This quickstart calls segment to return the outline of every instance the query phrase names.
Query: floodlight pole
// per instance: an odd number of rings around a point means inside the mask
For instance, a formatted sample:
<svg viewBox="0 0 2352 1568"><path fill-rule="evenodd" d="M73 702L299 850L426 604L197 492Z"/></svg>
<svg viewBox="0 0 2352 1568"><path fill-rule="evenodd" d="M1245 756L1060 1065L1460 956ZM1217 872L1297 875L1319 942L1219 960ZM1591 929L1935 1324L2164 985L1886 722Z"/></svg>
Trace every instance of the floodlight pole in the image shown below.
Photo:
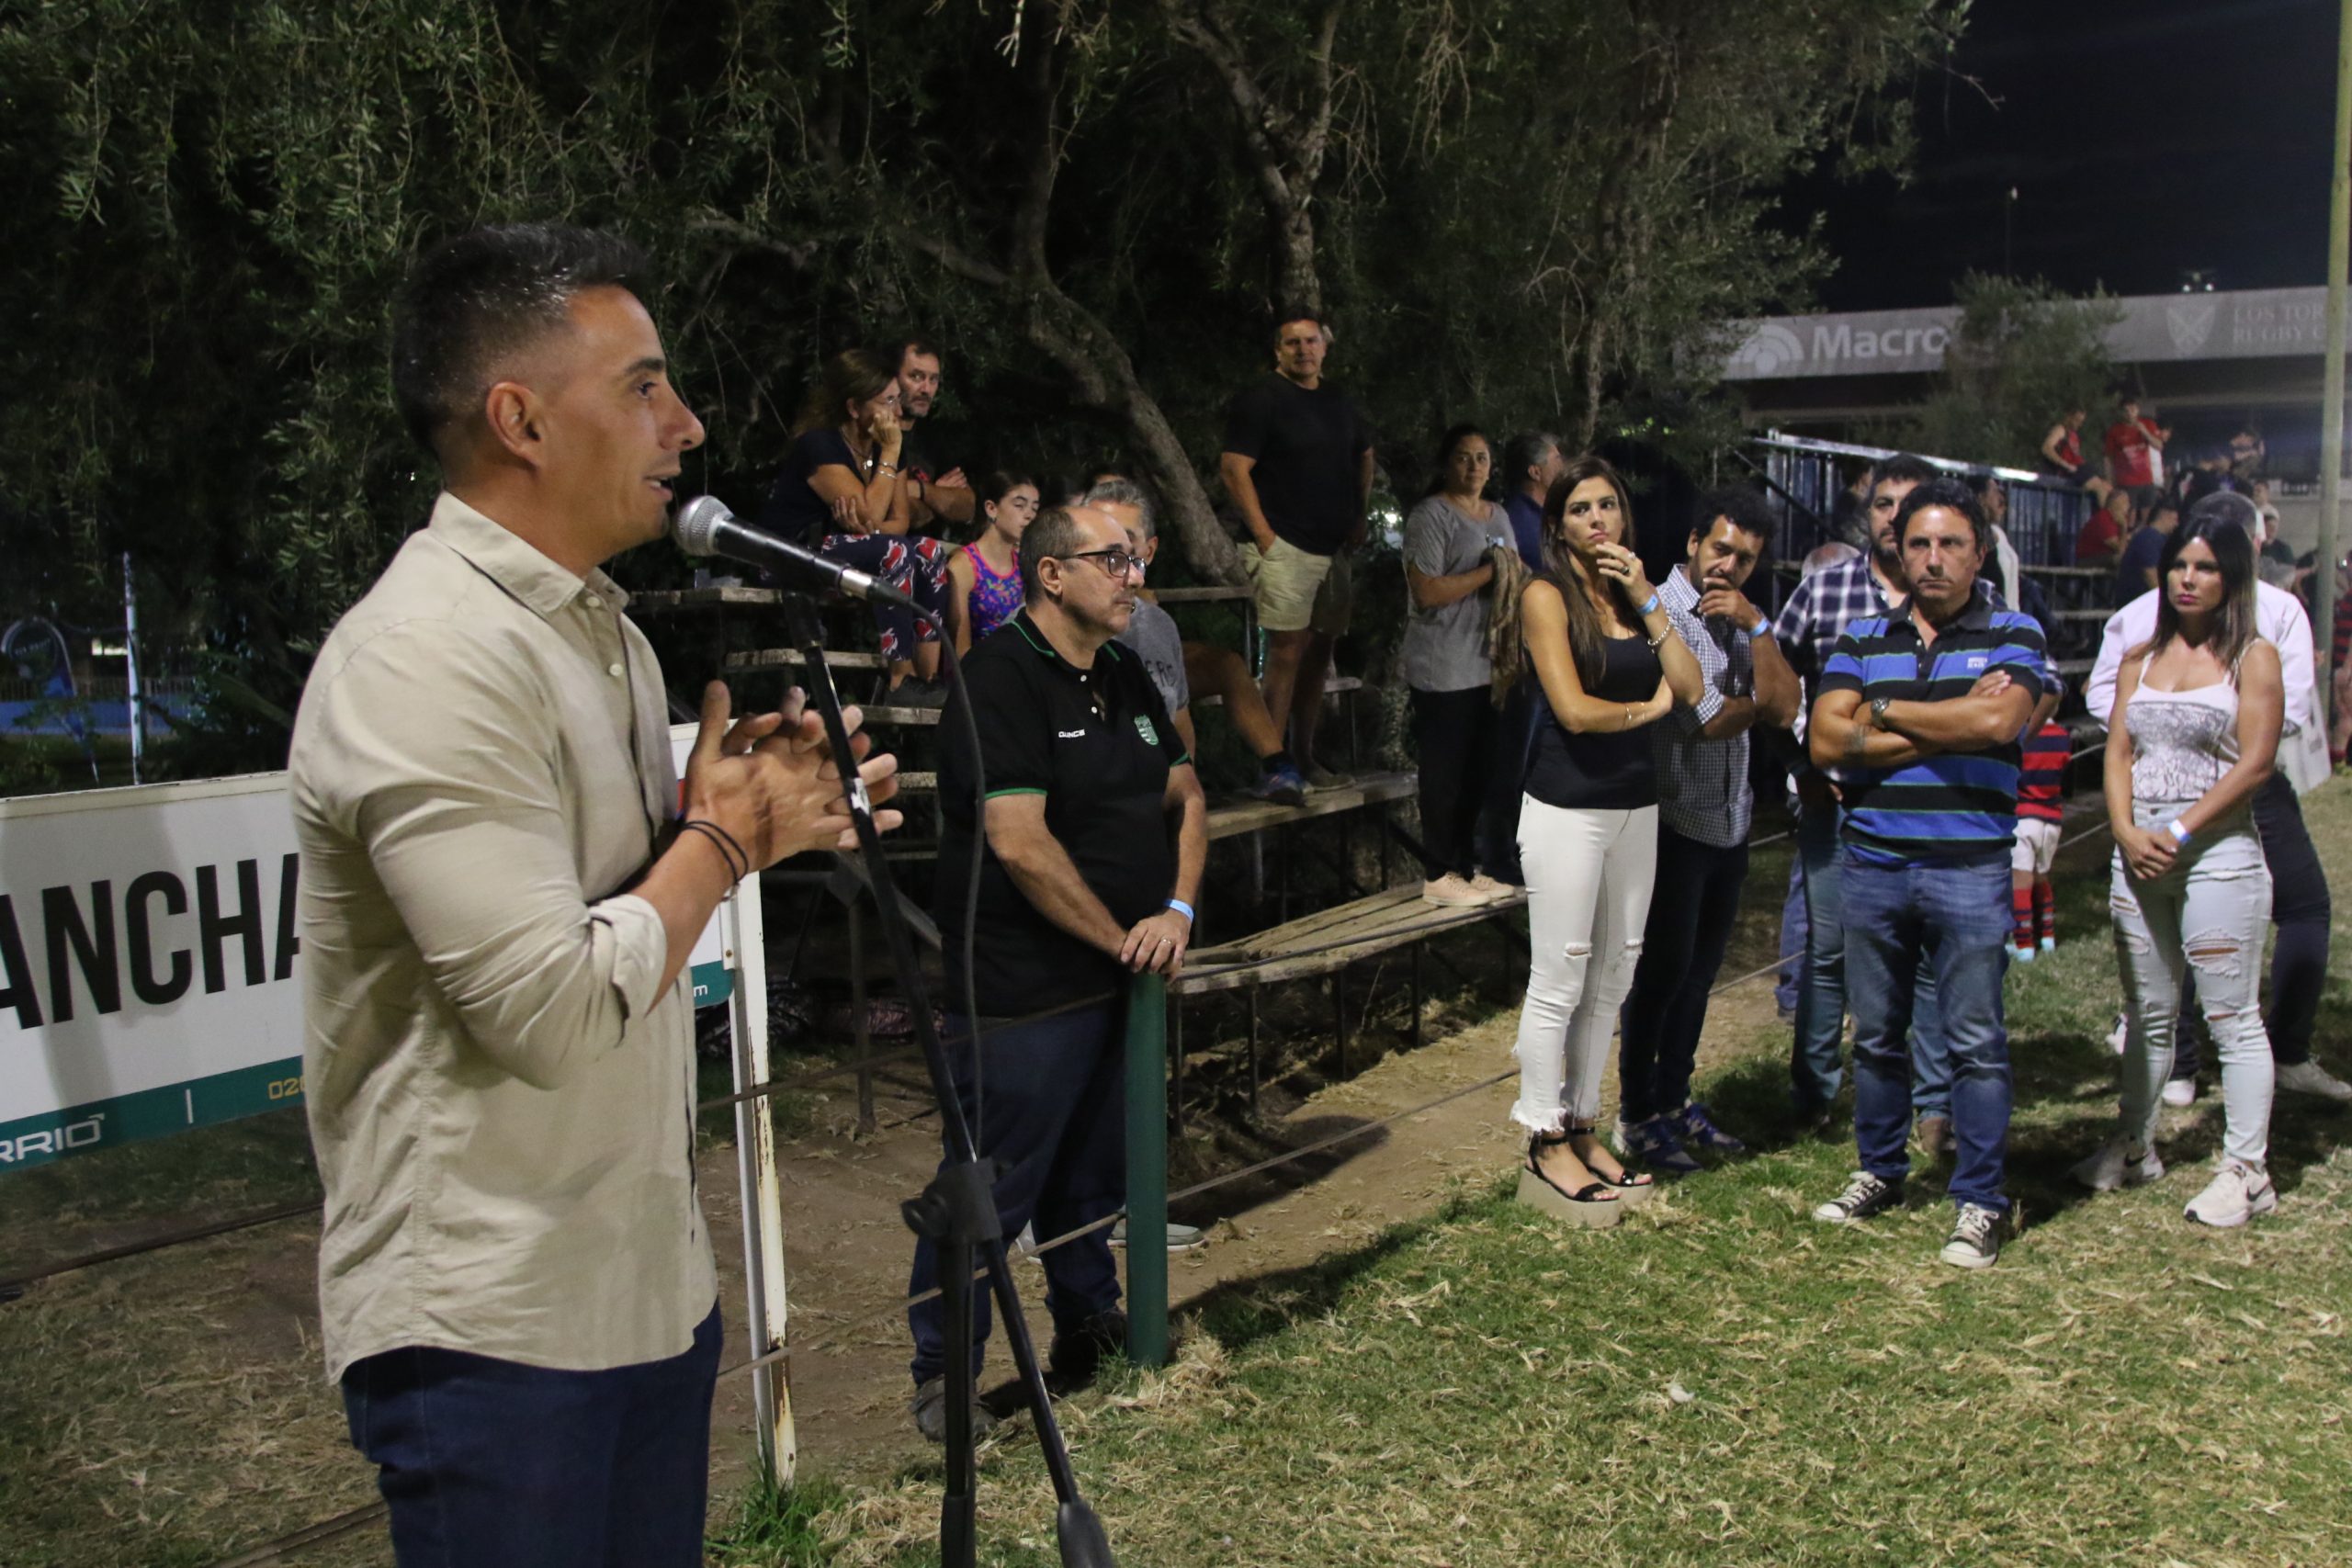
<svg viewBox="0 0 2352 1568"><path fill-rule="evenodd" d="M2337 597L2342 589L2336 579L2339 508L2342 484L2346 383L2346 267L2352 257L2352 0L2341 0L2339 25L2335 132L2331 146L2332 176L2324 350L2324 384L2317 560L2324 590L2317 606L2324 671L2319 696L2324 723L2332 728L2334 703L2333 656Z"/></svg>

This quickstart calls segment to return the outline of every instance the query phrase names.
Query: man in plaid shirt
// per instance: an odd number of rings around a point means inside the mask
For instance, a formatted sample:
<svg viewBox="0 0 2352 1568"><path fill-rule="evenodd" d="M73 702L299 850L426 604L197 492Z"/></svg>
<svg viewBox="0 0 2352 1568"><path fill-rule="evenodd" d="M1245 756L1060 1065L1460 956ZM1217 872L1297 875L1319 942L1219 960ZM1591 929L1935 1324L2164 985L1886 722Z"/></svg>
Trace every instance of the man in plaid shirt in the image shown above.
<svg viewBox="0 0 2352 1568"><path fill-rule="evenodd" d="M1744 1149L1689 1092L1710 991L1727 949L1747 867L1753 798L1749 777L1750 728L1758 723L1786 728L1795 717L1800 686L1772 637L1772 626L1742 590L1774 534L1774 515L1757 491L1735 487L1702 497L1686 547L1687 561L1662 578L1657 589L1678 633L1702 668L1702 694L1651 728L1660 802L1656 883L1679 896L1652 898L1641 955L1622 1019L1618 1149L1665 1175L1698 1169L1694 1150L1734 1156Z"/></svg>
<svg viewBox="0 0 2352 1568"><path fill-rule="evenodd" d="M1843 811L1835 776L1801 759L1795 773L1799 803L1798 842L1809 927L1791 1051L1792 1098L1801 1117L1823 1124L1842 1081L1841 1044L1845 1013L1843 924L1838 873ZM1774 638L1806 686L1796 732L1804 739L1804 714L1819 690L1820 676L1838 638L1852 622L1881 614L1908 594L1892 522L1902 501L1917 485L1935 476L1937 469L1919 457L1902 454L1878 467L1870 504L1871 552L1803 581L1784 605L1774 626ZM1933 986L1922 987L1914 1006L1915 1061L1924 1080L1935 1077L1932 1065L1917 1062L1917 1041L1935 1032ZM1949 1131L1948 1115L1939 1129L1923 1113L1923 1136Z"/></svg>

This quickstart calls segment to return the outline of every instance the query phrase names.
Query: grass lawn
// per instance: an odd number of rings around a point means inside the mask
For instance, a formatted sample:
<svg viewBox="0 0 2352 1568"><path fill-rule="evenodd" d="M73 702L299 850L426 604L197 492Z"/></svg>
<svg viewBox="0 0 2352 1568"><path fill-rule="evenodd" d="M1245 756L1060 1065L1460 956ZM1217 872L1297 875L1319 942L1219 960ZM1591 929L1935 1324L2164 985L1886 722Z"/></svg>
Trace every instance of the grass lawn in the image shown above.
<svg viewBox="0 0 2352 1568"><path fill-rule="evenodd" d="M1686 1181L1611 1232L1575 1233L1513 1205L1506 1172L1367 1247L1222 1298L1186 1324L1176 1367L1113 1383L1067 1408L1082 1481L1128 1563L1515 1565L1528 1562L2334 1564L2352 1562L2352 1349L2341 1314L2352 1294L2351 1115L2282 1099L2271 1141L2280 1212L2235 1233L2192 1228L2179 1208L2206 1180L2219 1132L2218 1099L2167 1116L2159 1145L2173 1172L2154 1188L2089 1199L2064 1184L2064 1168L2109 1130L2118 1066L2102 1043L2118 995L2106 918L2103 835L2061 857L2062 950L2009 980L2018 1092L2009 1170L2025 1227L1993 1270L1967 1274L1935 1260L1951 1213L1937 1178L1915 1179L1909 1209L1848 1231L1806 1217L1853 1167L1850 1144L1797 1138L1780 1118L1786 1032L1769 1029L1704 1090L1727 1123L1765 1132L1755 1157ZM736 1568L827 1562L912 1564L933 1562L936 1469L879 1485L749 1503L716 1558ZM984 1562L1051 1564L1052 1504L1026 1425L986 1452L980 1504ZM2335 885L2352 888L2352 791L2338 784L2306 803ZM2321 1058L2343 1072L2351 956L2339 944L2320 1027Z"/></svg>

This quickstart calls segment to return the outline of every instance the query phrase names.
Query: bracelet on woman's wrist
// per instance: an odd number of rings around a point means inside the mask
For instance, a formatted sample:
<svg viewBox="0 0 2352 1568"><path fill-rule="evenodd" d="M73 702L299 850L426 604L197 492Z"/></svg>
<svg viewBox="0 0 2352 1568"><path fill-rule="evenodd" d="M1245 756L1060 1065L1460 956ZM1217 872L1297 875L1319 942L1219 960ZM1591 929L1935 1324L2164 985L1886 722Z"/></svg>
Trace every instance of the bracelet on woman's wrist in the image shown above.
<svg viewBox="0 0 2352 1568"><path fill-rule="evenodd" d="M2177 818L2166 824L2166 828L2177 847L2186 847L2193 838L2193 831L2186 828L2180 820Z"/></svg>
<svg viewBox="0 0 2352 1568"><path fill-rule="evenodd" d="M1659 609L1661 602L1658 592L1654 589L1646 602L1637 608L1637 615L1645 617Z"/></svg>

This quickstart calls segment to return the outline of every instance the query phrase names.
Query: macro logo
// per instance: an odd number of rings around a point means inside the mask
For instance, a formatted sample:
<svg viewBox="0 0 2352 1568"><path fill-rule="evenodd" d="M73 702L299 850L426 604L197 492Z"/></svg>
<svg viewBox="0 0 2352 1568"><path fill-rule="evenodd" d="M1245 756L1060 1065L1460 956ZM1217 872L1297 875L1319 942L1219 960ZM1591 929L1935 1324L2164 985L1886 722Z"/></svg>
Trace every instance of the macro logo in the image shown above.
<svg viewBox="0 0 2352 1568"><path fill-rule="evenodd" d="M1779 322L1768 321L1758 326L1730 358L1730 372L1758 378L1775 377L1805 362L1804 345L1794 332Z"/></svg>
<svg viewBox="0 0 2352 1568"><path fill-rule="evenodd" d="M2193 357L2205 345L2217 316L2216 301L2210 297L2191 296L2167 305L2166 327L2177 353L2183 357Z"/></svg>

